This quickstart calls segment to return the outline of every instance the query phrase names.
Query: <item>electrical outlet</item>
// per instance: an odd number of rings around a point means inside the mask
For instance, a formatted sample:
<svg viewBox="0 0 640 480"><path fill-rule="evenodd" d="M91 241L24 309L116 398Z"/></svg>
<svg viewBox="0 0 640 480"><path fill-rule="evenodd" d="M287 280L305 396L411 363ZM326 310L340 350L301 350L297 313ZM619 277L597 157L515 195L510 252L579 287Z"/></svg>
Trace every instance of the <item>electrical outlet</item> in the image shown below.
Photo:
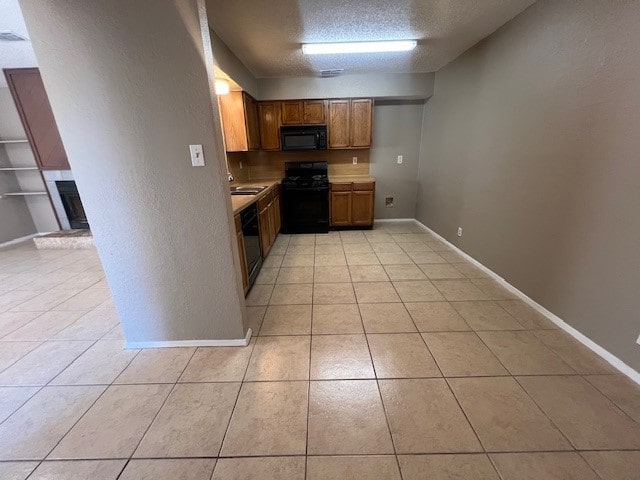
<svg viewBox="0 0 640 480"><path fill-rule="evenodd" d="M393 207L394 205L394 197L392 196L386 196L385 199L385 207Z"/></svg>
<svg viewBox="0 0 640 480"><path fill-rule="evenodd" d="M458 227L457 231L457 235L458 237L462 237L463 231L462 227Z"/></svg>
<svg viewBox="0 0 640 480"><path fill-rule="evenodd" d="M197 167L201 167L205 166L204 158L203 149L202 145L189 145L191 160L192 166Z"/></svg>
<svg viewBox="0 0 640 480"><path fill-rule="evenodd" d="M352 161L355 166L358 162L358 157L353 157L352 160Z"/></svg>
<svg viewBox="0 0 640 480"><path fill-rule="evenodd" d="M397 158L397 164L402 164L403 162L403 155L398 155Z"/></svg>

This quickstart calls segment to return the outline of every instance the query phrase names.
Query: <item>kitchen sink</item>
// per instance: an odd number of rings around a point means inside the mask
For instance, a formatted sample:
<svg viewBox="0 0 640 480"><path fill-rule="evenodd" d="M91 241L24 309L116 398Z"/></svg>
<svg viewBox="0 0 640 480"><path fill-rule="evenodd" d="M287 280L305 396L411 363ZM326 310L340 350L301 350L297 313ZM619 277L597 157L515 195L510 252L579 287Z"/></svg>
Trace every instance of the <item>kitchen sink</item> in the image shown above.
<svg viewBox="0 0 640 480"><path fill-rule="evenodd" d="M255 195L261 192L267 188L267 186L231 186L230 189L232 195Z"/></svg>

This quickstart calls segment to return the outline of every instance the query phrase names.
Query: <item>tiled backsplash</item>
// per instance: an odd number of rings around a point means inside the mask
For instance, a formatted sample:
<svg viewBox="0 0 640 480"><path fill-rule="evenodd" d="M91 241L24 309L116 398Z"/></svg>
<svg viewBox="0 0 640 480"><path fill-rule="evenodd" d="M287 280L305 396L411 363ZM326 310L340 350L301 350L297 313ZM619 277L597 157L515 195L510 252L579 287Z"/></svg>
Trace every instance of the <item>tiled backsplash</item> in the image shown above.
<svg viewBox="0 0 640 480"><path fill-rule="evenodd" d="M329 150L302 152L262 151L228 153L229 167L236 181L243 182L254 180L281 178L284 176L284 163L298 161L303 162L324 161L328 162L329 175L369 175L369 149L355 149L353 150ZM353 165L353 157L357 157L357 164ZM239 169L241 161L243 168Z"/></svg>

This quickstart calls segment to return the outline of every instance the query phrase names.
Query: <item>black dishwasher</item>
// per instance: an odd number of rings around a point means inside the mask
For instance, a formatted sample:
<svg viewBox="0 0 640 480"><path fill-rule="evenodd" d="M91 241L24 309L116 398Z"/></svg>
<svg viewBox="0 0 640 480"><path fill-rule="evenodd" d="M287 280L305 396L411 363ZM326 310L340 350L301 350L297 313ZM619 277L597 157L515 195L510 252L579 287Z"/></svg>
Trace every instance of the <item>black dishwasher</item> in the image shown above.
<svg viewBox="0 0 640 480"><path fill-rule="evenodd" d="M249 288L253 285L262 265L261 253L259 235L258 213L256 204L254 203L243 211L241 215L242 233L243 231L249 281Z"/></svg>

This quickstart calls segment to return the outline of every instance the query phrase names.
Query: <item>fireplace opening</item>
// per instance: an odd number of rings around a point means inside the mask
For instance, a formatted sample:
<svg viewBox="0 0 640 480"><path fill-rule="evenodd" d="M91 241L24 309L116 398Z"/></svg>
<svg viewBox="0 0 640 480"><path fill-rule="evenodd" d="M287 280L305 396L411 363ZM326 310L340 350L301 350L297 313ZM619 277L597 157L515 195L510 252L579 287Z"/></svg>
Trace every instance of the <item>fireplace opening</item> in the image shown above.
<svg viewBox="0 0 640 480"><path fill-rule="evenodd" d="M56 181L56 186L59 193L71 228L74 229L89 229L89 224L76 186L75 181Z"/></svg>

